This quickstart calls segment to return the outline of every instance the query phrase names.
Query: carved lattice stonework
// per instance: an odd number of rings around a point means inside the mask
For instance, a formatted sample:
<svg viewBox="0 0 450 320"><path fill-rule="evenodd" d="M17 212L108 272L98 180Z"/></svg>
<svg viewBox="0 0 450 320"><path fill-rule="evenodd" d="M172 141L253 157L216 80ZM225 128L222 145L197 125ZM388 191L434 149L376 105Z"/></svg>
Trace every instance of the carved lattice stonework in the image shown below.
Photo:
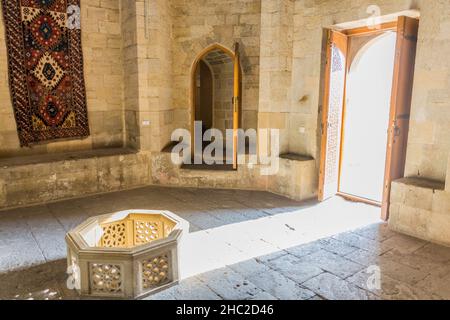
<svg viewBox="0 0 450 320"><path fill-rule="evenodd" d="M139 210L128 210L90 218L70 232L66 238L68 249L69 278L67 282L68 288L75 289L80 294L87 297L123 299L140 299L175 284L179 281L178 267L179 261L178 257L180 242L184 233L189 231L189 223L169 211ZM77 268L71 267L78 264Z"/></svg>
<svg viewBox="0 0 450 320"><path fill-rule="evenodd" d="M338 178L338 171L340 156L340 145L342 126L342 113L344 100L345 78L345 57L336 45L333 45L332 50L332 61L330 79L330 83L327 130L327 143L326 164L324 193L329 194L333 193L333 190L337 190Z"/></svg>
<svg viewBox="0 0 450 320"><path fill-rule="evenodd" d="M142 262L142 286L144 290L163 285L164 284L169 281L170 268L169 261L169 254L165 254L151 259L146 260Z"/></svg>
<svg viewBox="0 0 450 320"><path fill-rule="evenodd" d="M159 227L158 223L154 222L136 221L135 224L135 245L139 245L146 244L159 239Z"/></svg>
<svg viewBox="0 0 450 320"><path fill-rule="evenodd" d="M126 222L120 222L120 223L108 225L103 227L102 246L108 248L119 248L127 246L126 235Z"/></svg>
<svg viewBox="0 0 450 320"><path fill-rule="evenodd" d="M173 228L174 230L173 225L166 223L164 225L164 234L166 237L170 235L170 234L173 230Z"/></svg>
<svg viewBox="0 0 450 320"><path fill-rule="evenodd" d="M119 294L123 292L122 285L122 274L120 265L104 264L91 264L90 267L90 286L93 293Z"/></svg>

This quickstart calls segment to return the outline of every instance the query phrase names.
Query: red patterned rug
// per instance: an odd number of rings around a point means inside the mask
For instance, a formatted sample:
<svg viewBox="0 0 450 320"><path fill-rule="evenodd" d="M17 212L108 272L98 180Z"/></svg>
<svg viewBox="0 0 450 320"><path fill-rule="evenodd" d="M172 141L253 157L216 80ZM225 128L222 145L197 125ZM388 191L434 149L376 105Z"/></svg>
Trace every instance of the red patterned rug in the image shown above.
<svg viewBox="0 0 450 320"><path fill-rule="evenodd" d="M28 146L38 143L57 139L80 138L89 136L89 130L83 71L83 62L79 16L80 0L2 0L3 12L6 30L10 87L16 122L21 146Z"/></svg>

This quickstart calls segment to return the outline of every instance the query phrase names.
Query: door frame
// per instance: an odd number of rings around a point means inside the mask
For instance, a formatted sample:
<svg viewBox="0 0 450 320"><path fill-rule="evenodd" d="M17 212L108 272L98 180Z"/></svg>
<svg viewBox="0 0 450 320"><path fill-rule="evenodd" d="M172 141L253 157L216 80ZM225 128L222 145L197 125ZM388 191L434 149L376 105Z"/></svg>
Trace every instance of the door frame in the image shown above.
<svg viewBox="0 0 450 320"><path fill-rule="evenodd" d="M326 55L326 62L325 77L323 101L321 129L321 142L319 184L318 195L319 201L323 201L329 198L326 187L329 183L327 180L327 171L328 139L329 117L330 92L331 86L331 80L333 57L333 44L344 54L346 63L348 49L347 36L342 32L329 29L327 32ZM344 91L342 104L345 102L345 86L346 80L344 77ZM348 72L345 69L345 78ZM338 181L339 176L335 177ZM338 147L339 151L341 151L339 145ZM339 170L335 173L339 174ZM334 179L332 182L335 183ZM340 135L342 133L341 129Z"/></svg>
<svg viewBox="0 0 450 320"><path fill-rule="evenodd" d="M414 47L414 55L411 59L411 54L405 53L404 36L404 31L406 23L410 19L414 19L417 23L418 28L419 18L413 18L401 16L395 21L380 24L380 28L374 29L366 27L362 27L345 30L338 30L338 32L348 37L360 36L375 33L382 33L388 31L397 31L397 39L393 77L392 92L391 96L389 126L387 145L384 181L383 200L381 204L370 200L351 195L346 194L339 191L341 173L343 140L345 132L343 124L345 120L346 102L346 92L344 88L344 99L341 119L342 123L341 130L341 138L339 142L339 152L338 187L335 193L351 201L361 202L382 207L381 218L387 222L389 216L390 191L392 179L398 179L400 175L404 175L404 170L406 159L406 144L408 132L407 133L408 125L402 141L403 155L401 156L393 157L393 146L395 135L398 104L399 86L399 81L403 67L401 59L405 54L408 58L412 68L409 75L409 80L413 80L414 72L414 64L416 51ZM331 69L329 63L331 56L332 41L330 41L330 34L335 30L329 29L327 45L327 64L325 72L325 81L323 103L322 134L319 182L319 201L325 200L324 191L327 149L327 130L330 87L330 81ZM346 75L351 65L350 55L346 54ZM405 104L411 104L411 96L406 92L406 100ZM394 159L402 163L392 164ZM347 53L348 51L349 41L347 41ZM399 170L393 172L392 167ZM347 79L345 79L345 89L347 84ZM406 88L401 88L404 92Z"/></svg>
<svg viewBox="0 0 450 320"><path fill-rule="evenodd" d="M410 120L412 103L413 87L415 72L415 65L417 53L418 33L420 23L420 19L402 16L398 20L396 49L392 91L391 100L391 110L389 122L388 143L387 147L385 177L382 207L382 219L386 221L389 219L389 212L391 189L391 184L393 180L404 177L406 164L407 145L408 141Z"/></svg>
<svg viewBox="0 0 450 320"><path fill-rule="evenodd" d="M338 189L336 194L350 201L351 201L364 203L382 208L382 202L372 200L362 197L342 192L340 187L341 183L343 159L344 142L345 132L345 125L347 110L347 101L346 97L347 93L347 77L346 82L344 93L344 100L342 112L342 121L340 147L340 153L338 177ZM374 35L379 34L380 37L384 32L392 31L396 31L398 27L398 21L394 21L382 24L381 24L379 28L373 29L366 27L362 27L346 30L343 31L343 34L347 35L348 39L347 43L349 47L347 48L347 52L350 52L349 48L351 44L351 39L357 37L363 36ZM346 69L347 75L351 68L353 62L352 58L356 58L347 53L347 58ZM390 105L389 107L391 110L392 108ZM363 47L359 48L360 51ZM393 72L394 75L394 69Z"/></svg>
<svg viewBox="0 0 450 320"><path fill-rule="evenodd" d="M237 170L237 139L234 138L237 134L236 122L239 126L241 122L241 118L239 110L241 106L240 89L242 86L242 73L239 61L240 58L238 50L240 46L236 43L234 52L230 49L218 43L213 43L202 50L196 57L191 66L190 83L190 98L189 96L191 118L190 122L191 134L191 152L193 157L195 150L195 125L196 103L196 73L200 60L209 53L216 50L221 50L231 58L234 62L234 68L235 72L234 81L234 90L232 99L233 115L233 128L234 132L233 143L233 168ZM238 62L238 72L237 83L236 81L236 62ZM235 101L238 101L238 112L236 112L235 105ZM237 92L238 95L237 100L235 98ZM213 98L214 96L214 85L213 87ZM213 126L215 122L213 115ZM236 83L238 84L237 89L236 88Z"/></svg>

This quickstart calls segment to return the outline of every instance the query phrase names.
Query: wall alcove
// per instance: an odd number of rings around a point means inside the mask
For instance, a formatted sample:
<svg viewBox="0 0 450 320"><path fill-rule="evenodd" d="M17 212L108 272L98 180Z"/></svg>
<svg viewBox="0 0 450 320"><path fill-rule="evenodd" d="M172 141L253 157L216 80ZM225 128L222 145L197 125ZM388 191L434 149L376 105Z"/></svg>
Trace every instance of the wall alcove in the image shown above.
<svg viewBox="0 0 450 320"><path fill-rule="evenodd" d="M224 153L224 157L226 154L226 148L233 148L233 168L237 169L237 130L242 127L242 101L241 97L242 87L242 72L239 59L239 47L237 43L233 51L219 44L213 44L201 51L197 56L192 66L191 73L191 129L193 146L195 143L195 134L200 134L195 129L195 122L202 122L201 136L209 129L216 129L221 131L223 137ZM234 136L233 143L230 142L226 143L226 130L234 130ZM201 150L205 148L205 143L203 143Z"/></svg>

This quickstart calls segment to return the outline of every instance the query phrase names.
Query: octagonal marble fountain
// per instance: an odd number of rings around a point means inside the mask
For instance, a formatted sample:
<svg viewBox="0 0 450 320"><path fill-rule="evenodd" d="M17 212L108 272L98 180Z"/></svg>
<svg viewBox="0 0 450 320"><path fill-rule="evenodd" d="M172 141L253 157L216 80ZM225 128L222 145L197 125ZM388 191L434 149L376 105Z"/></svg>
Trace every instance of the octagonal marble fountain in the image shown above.
<svg viewBox="0 0 450 320"><path fill-rule="evenodd" d="M71 275L69 281L82 296L111 298L134 299L141 298L165 289L177 283L179 279L179 251L182 235L189 232L189 223L169 211L130 210L91 218L67 234L66 239L68 250L68 264Z"/></svg>

